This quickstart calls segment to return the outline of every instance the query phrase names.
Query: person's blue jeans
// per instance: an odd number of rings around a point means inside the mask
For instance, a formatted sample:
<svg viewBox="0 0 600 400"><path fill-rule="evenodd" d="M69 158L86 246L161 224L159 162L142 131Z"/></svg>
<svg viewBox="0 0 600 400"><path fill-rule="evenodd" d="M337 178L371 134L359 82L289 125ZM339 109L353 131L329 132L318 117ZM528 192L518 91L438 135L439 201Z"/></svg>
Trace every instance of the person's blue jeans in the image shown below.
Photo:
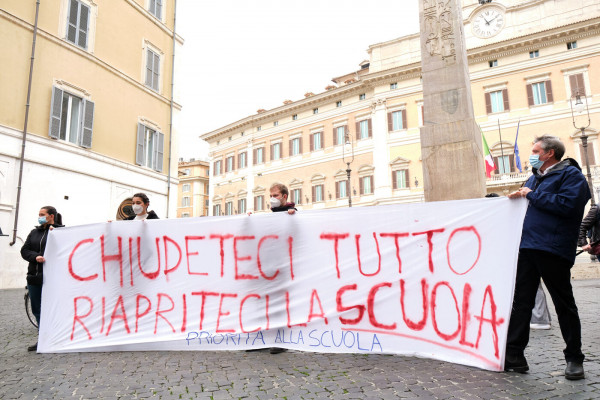
<svg viewBox="0 0 600 400"><path fill-rule="evenodd" d="M42 285L27 285L32 311L36 319L39 328L40 321L41 305Z"/></svg>

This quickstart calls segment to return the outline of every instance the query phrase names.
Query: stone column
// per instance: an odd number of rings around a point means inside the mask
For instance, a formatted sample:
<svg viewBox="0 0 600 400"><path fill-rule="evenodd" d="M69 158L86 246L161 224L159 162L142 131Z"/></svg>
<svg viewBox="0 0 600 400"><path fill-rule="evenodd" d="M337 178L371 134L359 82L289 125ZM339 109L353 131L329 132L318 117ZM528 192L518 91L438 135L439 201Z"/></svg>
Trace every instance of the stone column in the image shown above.
<svg viewBox="0 0 600 400"><path fill-rule="evenodd" d="M425 201L435 201L484 197L486 189L481 135L474 118L461 7L460 0L419 0L420 8L421 42L421 55L424 107L424 125L421 129L421 142L425 196Z"/></svg>
<svg viewBox="0 0 600 400"><path fill-rule="evenodd" d="M377 99L371 103L372 112L373 138L373 155L374 177L374 194L377 201L392 197L389 158L387 117L386 110L386 99Z"/></svg>

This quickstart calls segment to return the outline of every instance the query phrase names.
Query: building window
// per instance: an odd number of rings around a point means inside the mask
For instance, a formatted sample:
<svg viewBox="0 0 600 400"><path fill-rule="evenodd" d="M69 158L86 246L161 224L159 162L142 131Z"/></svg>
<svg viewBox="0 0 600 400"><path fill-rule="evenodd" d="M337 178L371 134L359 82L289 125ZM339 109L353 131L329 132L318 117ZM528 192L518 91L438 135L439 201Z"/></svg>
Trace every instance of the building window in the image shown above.
<svg viewBox="0 0 600 400"><path fill-rule="evenodd" d="M238 214L245 214L246 212L246 199L244 198L238 200Z"/></svg>
<svg viewBox="0 0 600 400"><path fill-rule="evenodd" d="M585 88L584 79L583 73L577 73L579 74L574 74L569 76L570 87L571 91L571 96L575 96L579 95L584 97L586 92Z"/></svg>
<svg viewBox="0 0 600 400"><path fill-rule="evenodd" d="M210 175L210 171L211 170L207 169L204 171L206 172L206 176L209 177Z"/></svg>
<svg viewBox="0 0 600 400"><path fill-rule="evenodd" d="M149 0L149 12L153 15L158 19L161 20L162 18L162 0Z"/></svg>
<svg viewBox="0 0 600 400"><path fill-rule="evenodd" d="M182 198L182 207L189 207L190 205L190 197L186 196Z"/></svg>
<svg viewBox="0 0 600 400"><path fill-rule="evenodd" d="M235 169L234 160L234 155L227 157L226 160L225 172L230 172L234 170Z"/></svg>
<svg viewBox="0 0 600 400"><path fill-rule="evenodd" d="M163 166L164 138L164 134L154 130L142 124L138 123L136 157L136 164L148 167L160 172L162 172Z"/></svg>
<svg viewBox="0 0 600 400"><path fill-rule="evenodd" d="M217 205L213 205L213 216L217 216L221 215L221 205L219 204L215 204Z"/></svg>
<svg viewBox="0 0 600 400"><path fill-rule="evenodd" d="M311 134L310 139L310 150L312 151L321 150L323 147L323 132L319 132Z"/></svg>
<svg viewBox="0 0 600 400"><path fill-rule="evenodd" d="M190 192L190 188L191 188L190 184L183 184L182 187L182 192Z"/></svg>
<svg viewBox="0 0 600 400"><path fill-rule="evenodd" d="M271 144L271 161L273 161L281 159L281 143L273 143L275 144Z"/></svg>
<svg viewBox="0 0 600 400"><path fill-rule="evenodd" d="M232 141L232 136L230 136L229 138L228 136L228 141Z"/></svg>
<svg viewBox="0 0 600 400"><path fill-rule="evenodd" d="M262 147L254 149L254 153L253 162L256 166L256 164L261 164L265 162L264 153L264 147Z"/></svg>
<svg viewBox="0 0 600 400"><path fill-rule="evenodd" d="M372 137L372 134L371 119L365 119L367 120L360 121L356 123L356 133L357 139L366 139Z"/></svg>
<svg viewBox="0 0 600 400"><path fill-rule="evenodd" d="M159 83L160 59L159 55L150 49L146 49L146 72L145 85L149 87L155 91L159 91Z"/></svg>
<svg viewBox="0 0 600 400"><path fill-rule="evenodd" d="M489 66L490 68L497 67L498 65L498 60L490 60L489 62Z"/></svg>
<svg viewBox="0 0 600 400"><path fill-rule="evenodd" d="M247 166L247 153L245 152L243 152L238 154L238 168L246 168Z"/></svg>
<svg viewBox="0 0 600 400"><path fill-rule="evenodd" d="M189 176L191 172L192 171L188 168L186 169L184 169L184 174L185 176Z"/></svg>
<svg viewBox="0 0 600 400"><path fill-rule="evenodd" d="M395 131L402 130L407 128L406 119L406 110L404 109L388 113L388 131Z"/></svg>
<svg viewBox="0 0 600 400"><path fill-rule="evenodd" d="M553 98L551 82L548 79L548 81L533 83L526 86L528 101L529 106L540 105L549 103L553 102Z"/></svg>
<svg viewBox="0 0 600 400"><path fill-rule="evenodd" d="M334 145L341 145L345 143L345 138L347 127L345 126L342 126L334 128Z"/></svg>
<svg viewBox="0 0 600 400"><path fill-rule="evenodd" d="M293 114L292 117L293 120L297 120L298 118L298 114Z"/></svg>
<svg viewBox="0 0 600 400"><path fill-rule="evenodd" d="M292 196L292 200L296 205L300 205L302 200L302 189L293 189L291 194Z"/></svg>
<svg viewBox="0 0 600 400"><path fill-rule="evenodd" d="M320 185L316 185L312 187L312 201L313 203L317 202L321 202L324 201L324 186L325 185L321 184Z"/></svg>
<svg viewBox="0 0 600 400"><path fill-rule="evenodd" d="M302 153L301 149L302 145L301 137L299 137L290 140L290 156L294 156L298 155Z"/></svg>
<svg viewBox="0 0 600 400"><path fill-rule="evenodd" d="M514 160L514 155L503 155L505 156L494 157L495 166L496 166L495 174L503 174L507 173L514 172L514 166L513 168Z"/></svg>
<svg viewBox="0 0 600 400"><path fill-rule="evenodd" d="M222 161L220 160L214 162L213 173L214 176L219 175L221 175L222 171Z"/></svg>
<svg viewBox="0 0 600 400"><path fill-rule="evenodd" d="M88 6L77 0L70 0L69 6L67 32L66 39L70 42L84 49L87 49L88 45L89 26L90 16L90 9Z"/></svg>
<svg viewBox="0 0 600 400"><path fill-rule="evenodd" d="M364 94L360 94L359 96L359 100L365 100L366 98L366 94L362 93Z"/></svg>
<svg viewBox="0 0 600 400"><path fill-rule="evenodd" d="M409 182L408 170L406 169L402 169L404 170L397 170L392 172L393 189L399 189L408 188L409 186L408 182Z"/></svg>
<svg viewBox="0 0 600 400"><path fill-rule="evenodd" d="M485 93L486 111L488 114L493 113L497 113L506 111L510 110L509 106L508 97L508 93L507 89L504 89Z"/></svg>
<svg viewBox="0 0 600 400"><path fill-rule="evenodd" d="M577 47L577 42L575 41L571 41L573 42L568 42L567 45L567 49L569 50L576 49Z"/></svg>
<svg viewBox="0 0 600 400"><path fill-rule="evenodd" d="M273 124L274 127L278 126L278 121L274 121Z"/></svg>
<svg viewBox="0 0 600 400"><path fill-rule="evenodd" d="M258 131L256 132L261 131L262 127L260 126L259 126L255 129Z"/></svg>
<svg viewBox="0 0 600 400"><path fill-rule="evenodd" d="M529 54L530 58L535 58L539 57L539 50L533 50L535 51L530 51Z"/></svg>
<svg viewBox="0 0 600 400"><path fill-rule="evenodd" d="M256 211L260 211L264 210L264 195L254 196L254 210Z"/></svg>
<svg viewBox="0 0 600 400"><path fill-rule="evenodd" d="M336 107L342 107L342 101L337 101L336 103Z"/></svg>
<svg viewBox="0 0 600 400"><path fill-rule="evenodd" d="M347 197L347 181L340 181L336 182L336 199L339 199Z"/></svg>
<svg viewBox="0 0 600 400"><path fill-rule="evenodd" d="M225 215L233 215L233 205L232 201L229 201L225 203Z"/></svg>
<svg viewBox="0 0 600 400"><path fill-rule="evenodd" d="M51 102L51 109L49 129L49 136L53 138L67 141L87 148L91 148L92 140L94 113L94 103L70 94L57 87L53 87Z"/></svg>
<svg viewBox="0 0 600 400"><path fill-rule="evenodd" d="M190 216L190 214L188 213L182 213L181 217L184 218L189 218Z"/></svg>
<svg viewBox="0 0 600 400"><path fill-rule="evenodd" d="M314 108L313 110L313 114L318 114L319 110L318 108Z"/></svg>
<svg viewBox="0 0 600 400"><path fill-rule="evenodd" d="M397 82L395 83L391 83L390 86L390 90L394 90L398 88L398 84Z"/></svg>
<svg viewBox="0 0 600 400"><path fill-rule="evenodd" d="M371 194L373 193L373 176L364 176L359 179L360 190L360 194L362 195Z"/></svg>

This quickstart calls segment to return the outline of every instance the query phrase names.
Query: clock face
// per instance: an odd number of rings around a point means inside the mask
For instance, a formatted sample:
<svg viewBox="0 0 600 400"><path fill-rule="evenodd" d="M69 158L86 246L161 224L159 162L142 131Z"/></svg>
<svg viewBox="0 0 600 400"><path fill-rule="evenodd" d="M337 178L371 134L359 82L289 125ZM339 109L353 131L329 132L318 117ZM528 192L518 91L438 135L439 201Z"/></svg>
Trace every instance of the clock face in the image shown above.
<svg viewBox="0 0 600 400"><path fill-rule="evenodd" d="M489 38L499 33L504 26L505 21L503 12L500 8L494 7L486 7L486 8L478 12L472 20L472 31L474 35L480 38Z"/></svg>

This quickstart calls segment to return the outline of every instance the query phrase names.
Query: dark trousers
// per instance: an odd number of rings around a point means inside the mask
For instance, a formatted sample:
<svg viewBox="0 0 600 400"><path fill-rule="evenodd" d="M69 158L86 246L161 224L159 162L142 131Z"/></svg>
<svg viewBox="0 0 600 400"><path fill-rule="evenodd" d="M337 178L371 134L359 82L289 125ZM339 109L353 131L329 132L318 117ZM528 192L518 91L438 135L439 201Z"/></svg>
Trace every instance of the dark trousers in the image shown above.
<svg viewBox="0 0 600 400"><path fill-rule="evenodd" d="M31 304L32 312L36 319L39 328L41 308L42 285L27 285L28 290L29 292L29 296Z"/></svg>
<svg viewBox="0 0 600 400"><path fill-rule="evenodd" d="M581 351L581 325L570 281L571 277L570 270L573 264L567 260L545 251L526 249L521 249L519 253L517 271L515 291L507 338L507 354L516 355L522 355L529 341L529 325L540 280L542 278L554 303L562 335L566 345L564 352L566 361L583 362L584 356Z"/></svg>

